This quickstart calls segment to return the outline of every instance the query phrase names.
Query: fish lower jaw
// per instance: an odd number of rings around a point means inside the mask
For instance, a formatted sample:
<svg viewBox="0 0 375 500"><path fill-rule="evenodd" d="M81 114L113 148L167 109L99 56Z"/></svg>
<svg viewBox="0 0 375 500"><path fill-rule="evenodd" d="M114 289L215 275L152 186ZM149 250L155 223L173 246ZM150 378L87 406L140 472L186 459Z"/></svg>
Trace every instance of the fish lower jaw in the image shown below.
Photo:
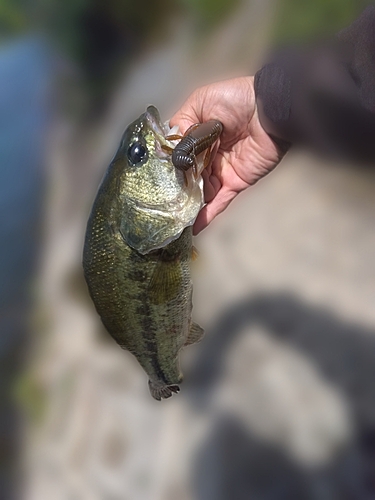
<svg viewBox="0 0 375 500"><path fill-rule="evenodd" d="M187 207L189 207L190 200L187 198L183 200L178 196L175 197L161 204L154 204L143 202L137 200L133 200L134 205L135 205L137 210L146 213L151 214L157 217L163 216L169 220L173 219L170 212L173 212L175 216L179 217L181 213L182 214L187 211ZM197 210L199 211L200 206Z"/></svg>
<svg viewBox="0 0 375 500"><path fill-rule="evenodd" d="M163 399L168 399L174 394L178 393L180 390L179 385L175 384L167 385L160 382L148 380L150 381L148 383L150 392L152 396L155 400L160 401Z"/></svg>

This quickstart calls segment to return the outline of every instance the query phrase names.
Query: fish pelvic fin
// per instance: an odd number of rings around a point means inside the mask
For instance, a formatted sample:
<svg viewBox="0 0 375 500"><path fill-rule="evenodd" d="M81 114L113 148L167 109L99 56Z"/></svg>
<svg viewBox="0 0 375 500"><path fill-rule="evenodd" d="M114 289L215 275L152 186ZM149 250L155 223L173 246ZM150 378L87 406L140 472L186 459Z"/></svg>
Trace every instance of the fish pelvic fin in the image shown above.
<svg viewBox="0 0 375 500"><path fill-rule="evenodd" d="M148 383L150 392L153 398L158 401L169 398L174 394L178 393L180 390L179 386L176 384L168 385L164 385L159 382L155 382L150 380L149 381Z"/></svg>
<svg viewBox="0 0 375 500"><path fill-rule="evenodd" d="M201 341L204 335L204 329L197 324L196 323L192 323L190 329L187 339L185 343L185 346L191 345L197 343Z"/></svg>

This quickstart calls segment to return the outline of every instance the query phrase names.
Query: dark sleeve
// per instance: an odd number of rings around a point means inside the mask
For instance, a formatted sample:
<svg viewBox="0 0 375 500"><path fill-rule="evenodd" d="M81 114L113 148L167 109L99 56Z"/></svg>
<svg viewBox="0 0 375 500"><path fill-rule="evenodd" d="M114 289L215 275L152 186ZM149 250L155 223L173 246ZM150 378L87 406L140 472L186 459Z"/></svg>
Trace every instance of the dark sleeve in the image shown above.
<svg viewBox="0 0 375 500"><path fill-rule="evenodd" d="M351 25L338 34L334 41L309 47L290 49L277 53L255 76L255 89L260 119L263 128L281 145L287 147L292 144L299 144L326 153L366 162L375 162L375 6L371 6Z"/></svg>

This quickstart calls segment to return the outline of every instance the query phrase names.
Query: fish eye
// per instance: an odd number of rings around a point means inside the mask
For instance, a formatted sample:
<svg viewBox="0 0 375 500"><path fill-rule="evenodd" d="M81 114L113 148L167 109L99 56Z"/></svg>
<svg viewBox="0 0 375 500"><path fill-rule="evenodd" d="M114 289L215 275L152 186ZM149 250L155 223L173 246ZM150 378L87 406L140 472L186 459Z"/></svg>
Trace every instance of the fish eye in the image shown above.
<svg viewBox="0 0 375 500"><path fill-rule="evenodd" d="M129 160L132 165L134 166L143 162L147 159L147 152L146 148L142 142L138 141L134 143L128 148L127 155Z"/></svg>

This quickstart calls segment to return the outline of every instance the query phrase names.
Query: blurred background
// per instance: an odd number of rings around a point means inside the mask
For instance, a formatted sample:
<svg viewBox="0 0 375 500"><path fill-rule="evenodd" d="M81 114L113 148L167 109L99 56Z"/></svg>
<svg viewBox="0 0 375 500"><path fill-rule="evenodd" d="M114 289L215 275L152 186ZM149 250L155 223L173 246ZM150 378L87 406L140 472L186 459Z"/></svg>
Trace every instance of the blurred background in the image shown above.
<svg viewBox="0 0 375 500"><path fill-rule="evenodd" d="M104 331L91 303L82 277L81 258L86 221L100 180L117 148L123 129L152 103L158 107L164 120L169 118L195 87L219 79L256 72L272 47L332 34L351 22L370 1L348 0L99 0L0 0L0 204L3 215L0 221L0 498L6 500L246 500L368 500L375 499L375 292L374 171L354 165L328 162L300 152L290 152L276 171L241 197L195 240L202 256L194 266L194 319L207 330L204 340L181 355L185 381L178 396L158 404L149 395L146 376L129 353L122 351Z"/></svg>

